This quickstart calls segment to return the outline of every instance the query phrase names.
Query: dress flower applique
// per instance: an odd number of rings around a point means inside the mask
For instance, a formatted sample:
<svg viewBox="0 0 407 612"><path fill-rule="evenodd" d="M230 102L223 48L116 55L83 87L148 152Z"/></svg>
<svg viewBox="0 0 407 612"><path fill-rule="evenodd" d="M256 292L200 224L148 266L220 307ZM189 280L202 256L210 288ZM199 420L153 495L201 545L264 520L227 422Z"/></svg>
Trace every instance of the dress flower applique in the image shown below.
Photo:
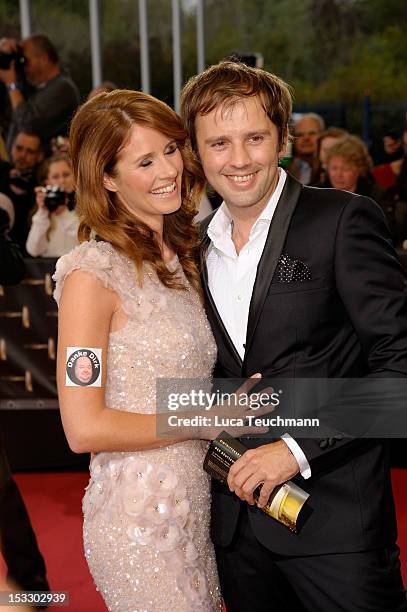
<svg viewBox="0 0 407 612"><path fill-rule="evenodd" d="M152 496L146 501L145 510L145 516L147 520L156 525L160 525L169 520L172 516L172 510L170 501L166 497L160 498Z"/></svg>
<svg viewBox="0 0 407 612"><path fill-rule="evenodd" d="M174 516L178 519L182 526L185 526L188 516L190 512L190 504L187 498L186 493L186 488L183 486L179 486L173 495L173 504L174 508L173 510Z"/></svg>
<svg viewBox="0 0 407 612"><path fill-rule="evenodd" d="M198 551L195 546L191 541L188 541L183 548L183 552L184 554L185 560L187 563L191 563L195 562L198 558Z"/></svg>
<svg viewBox="0 0 407 612"><path fill-rule="evenodd" d="M146 295L142 293L139 293L130 297L126 297L125 301L123 303L123 308L127 315L131 318L140 321L146 320L150 316L154 309L154 305L149 301Z"/></svg>
<svg viewBox="0 0 407 612"><path fill-rule="evenodd" d="M146 503L146 492L144 486L136 482L134 484L130 484L123 488L122 493L122 501L123 511L128 515L132 517L137 516L144 512Z"/></svg>
<svg viewBox="0 0 407 612"><path fill-rule="evenodd" d="M120 477L122 472L122 461L119 459L112 459L107 463L107 467L108 475L113 481L117 481Z"/></svg>
<svg viewBox="0 0 407 612"><path fill-rule="evenodd" d="M154 469L152 465L145 460L141 460L133 456L126 458L122 466L123 477L126 481L131 482L137 481L145 487L147 486L150 475Z"/></svg>
<svg viewBox="0 0 407 612"><path fill-rule="evenodd" d="M146 461L138 459L134 457L129 457L122 463L122 478L123 486L118 490L120 495L124 512L130 516L137 516L144 512L146 505L146 501L150 495L148 483L150 476L153 471L153 466Z"/></svg>
<svg viewBox="0 0 407 612"><path fill-rule="evenodd" d="M102 508L106 515L110 514L113 497L113 493L112 485L114 481L109 474L109 462L104 461L103 453L100 453L92 460L90 468L90 479L83 501L83 508L88 510L89 516L94 516L96 512L100 511Z"/></svg>
<svg viewBox="0 0 407 612"><path fill-rule="evenodd" d="M178 478L172 469L165 465L153 466L146 461L129 458L122 463L121 475L118 482L122 483L119 488L123 512L133 519L126 532L131 544L152 546L161 557L169 569L177 574L177 583L191 604L205 603L207 589L205 576L198 565L198 552L193 540L194 527L195 523L187 496L186 487L178 483ZM108 466L110 474L114 473L115 466Z"/></svg>
<svg viewBox="0 0 407 612"><path fill-rule="evenodd" d="M106 269L112 267L112 251L110 246L105 243L97 243L95 241L93 246L90 242L83 254L83 262L87 264L90 268ZM101 246L96 246L99 244Z"/></svg>
<svg viewBox="0 0 407 612"><path fill-rule="evenodd" d="M205 575L199 567L195 567L186 567L184 572L178 576L177 582L178 586L188 600L195 605L204 604L208 594L208 589Z"/></svg>
<svg viewBox="0 0 407 612"><path fill-rule="evenodd" d="M123 307L127 315L131 318L140 321L144 321L148 319L152 313L156 313L165 310L167 306L167 299L165 294L162 289L148 287L141 289L137 289L127 294L123 302Z"/></svg>
<svg viewBox="0 0 407 612"><path fill-rule="evenodd" d="M167 305L167 300L166 295L162 292L160 291L151 298L150 301L153 305L154 309L154 311L160 311L165 309Z"/></svg>
<svg viewBox="0 0 407 612"><path fill-rule="evenodd" d="M162 496L167 497L173 493L178 483L178 479L175 473L171 469L166 466L161 466L151 474L149 485L150 485L150 490L156 494Z"/></svg>
<svg viewBox="0 0 407 612"><path fill-rule="evenodd" d="M132 544L136 545L147 546L151 545L153 541L155 532L155 528L152 526L147 524L147 522L141 518L137 523L133 523L128 526L127 530L127 534Z"/></svg>
<svg viewBox="0 0 407 612"><path fill-rule="evenodd" d="M196 522L196 516L191 513L189 513L185 524L185 530L189 537L193 537L192 536L195 530Z"/></svg>
<svg viewBox="0 0 407 612"><path fill-rule="evenodd" d="M182 535L179 526L175 523L169 523L161 526L156 530L154 543L156 548L159 552L164 552L173 551L180 543ZM169 562L171 557L169 557L168 560Z"/></svg>
<svg viewBox="0 0 407 612"><path fill-rule="evenodd" d="M87 242L83 242L69 253L59 258L56 265L56 269L52 278L56 283L56 287L54 293L54 298L58 304L61 295L63 283L67 275L71 272L77 269L92 272L102 281L105 286L111 286L110 277L113 266L113 260L114 253L112 247L108 243L92 240Z"/></svg>

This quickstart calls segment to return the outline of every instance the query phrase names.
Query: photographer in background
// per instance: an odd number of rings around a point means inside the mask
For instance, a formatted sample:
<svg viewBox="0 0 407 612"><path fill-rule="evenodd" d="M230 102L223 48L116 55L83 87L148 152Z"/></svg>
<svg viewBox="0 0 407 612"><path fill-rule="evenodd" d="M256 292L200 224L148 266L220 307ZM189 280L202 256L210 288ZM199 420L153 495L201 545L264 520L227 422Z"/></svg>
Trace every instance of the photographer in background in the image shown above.
<svg viewBox="0 0 407 612"><path fill-rule="evenodd" d="M40 552L34 532L22 497L16 483L12 477L6 455L0 419L0 550L6 563L8 572L7 577L10 582L25 590L33 590L48 591L49 587L46 577L46 570L44 560ZM20 282L24 274L24 261L17 245L8 236L9 217L6 211L0 208L0 285L14 285Z"/></svg>
<svg viewBox="0 0 407 612"><path fill-rule="evenodd" d="M61 70L57 51L46 35L35 34L25 39L20 45L15 39L4 38L0 40L0 79L7 88L12 110L12 117L7 139L7 145L9 150L17 132L23 130L36 131L44 143L48 143L51 138L58 135L67 133L67 126L79 103L79 93L77 87L68 74ZM35 88L30 94L26 93L22 82L21 75Z"/></svg>
<svg viewBox="0 0 407 612"><path fill-rule="evenodd" d="M27 252L34 257L58 257L67 253L78 244L77 235L79 220L74 209L74 183L72 171L67 155L60 154L47 159L44 165L45 187L39 187L35 188L36 196L36 202L38 209L32 217L32 224L28 236L26 246Z"/></svg>
<svg viewBox="0 0 407 612"><path fill-rule="evenodd" d="M35 203L35 194L34 189L38 184L36 173L39 165L43 159L43 153L40 139L38 135L26 132L20 132L16 136L11 149L11 164L2 160L0 168L0 192L4 193L12 202L14 209L14 224L9 236L18 244L24 255L26 254L25 248L29 227L29 214Z"/></svg>

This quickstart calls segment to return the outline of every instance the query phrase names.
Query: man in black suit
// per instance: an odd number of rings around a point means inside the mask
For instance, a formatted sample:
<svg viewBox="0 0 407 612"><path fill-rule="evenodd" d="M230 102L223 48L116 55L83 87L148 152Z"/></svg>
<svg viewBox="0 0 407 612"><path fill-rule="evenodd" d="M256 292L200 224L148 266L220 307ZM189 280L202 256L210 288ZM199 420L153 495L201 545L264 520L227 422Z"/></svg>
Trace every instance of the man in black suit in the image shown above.
<svg viewBox="0 0 407 612"><path fill-rule="evenodd" d="M219 209L203 222L204 267L203 278L207 311L218 346L217 378L241 378L260 372L264 378L320 378L405 377L407 373L407 301L406 278L397 260L382 212L372 200L351 193L303 186L277 166L286 145L292 100L286 84L272 74L237 63L223 62L192 78L183 89L180 108L191 142L195 175L204 184L205 178L225 200ZM212 500L212 537L216 550L221 586L228 612L247 612L252 609L321 612L379 612L407 610L401 577L387 449L381 441L349 439L339 435L321 439L295 439L287 434L278 439L245 439L245 445L253 447L231 467L227 489L214 481ZM263 484L258 506L263 507L275 486L291 479L309 493L311 512L298 535L264 514L253 502L253 489Z"/></svg>

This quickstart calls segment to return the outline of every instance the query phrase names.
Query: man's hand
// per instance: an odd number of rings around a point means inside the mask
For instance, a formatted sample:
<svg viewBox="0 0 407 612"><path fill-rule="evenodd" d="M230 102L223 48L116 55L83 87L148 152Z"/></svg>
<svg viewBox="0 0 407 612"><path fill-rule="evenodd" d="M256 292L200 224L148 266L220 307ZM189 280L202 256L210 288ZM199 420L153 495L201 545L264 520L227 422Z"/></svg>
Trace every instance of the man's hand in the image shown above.
<svg viewBox="0 0 407 612"><path fill-rule="evenodd" d="M16 81L17 77L15 67L15 61L13 60L10 65L9 69L5 70L0 70L0 80L7 85ZM18 46L18 41L14 39L6 38L0 39L0 52L7 54L10 54L16 51Z"/></svg>
<svg viewBox="0 0 407 612"><path fill-rule="evenodd" d="M271 493L276 486L289 480L299 472L299 465L284 441L280 440L247 451L236 461L229 471L228 480L229 489L242 499L252 505L254 504L253 491L262 483L261 493L257 504L259 508L263 508L267 503Z"/></svg>
<svg viewBox="0 0 407 612"><path fill-rule="evenodd" d="M16 52L18 48L19 43L17 39L4 37L0 39L0 52L7 54L10 54Z"/></svg>
<svg viewBox="0 0 407 612"><path fill-rule="evenodd" d="M271 405L266 403L259 406L255 409L251 409L250 395L251 389L259 383L261 378L261 374L257 373L248 378L235 392L231 394L232 400L226 399L219 404L212 407L211 411L207 413L210 418L215 421L208 426L202 426L199 431L198 437L204 439L213 440L223 431L225 431L234 437L238 437L252 433L260 434L265 433L270 429L266 426L258 425L249 425L249 421L245 420L247 416L258 417L258 418L271 413L275 408ZM274 390L270 386L262 390L263 398L270 397ZM239 420L243 422L243 425L238 424Z"/></svg>
<svg viewBox="0 0 407 612"><path fill-rule="evenodd" d="M15 60L13 60L10 64L10 68L6 70L4 70L0 69L0 79L5 85L9 85L10 83L14 83L17 79L17 77L15 67Z"/></svg>

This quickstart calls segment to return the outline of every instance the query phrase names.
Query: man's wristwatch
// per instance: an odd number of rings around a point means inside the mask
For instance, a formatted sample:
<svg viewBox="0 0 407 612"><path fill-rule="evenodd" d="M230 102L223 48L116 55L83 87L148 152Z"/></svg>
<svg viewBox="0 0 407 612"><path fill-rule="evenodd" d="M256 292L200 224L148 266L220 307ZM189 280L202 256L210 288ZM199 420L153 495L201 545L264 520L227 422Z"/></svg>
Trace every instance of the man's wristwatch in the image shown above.
<svg viewBox="0 0 407 612"><path fill-rule="evenodd" d="M10 82L12 83L7 84L7 90L10 92L14 91L19 90L19 86L18 83L14 82Z"/></svg>

